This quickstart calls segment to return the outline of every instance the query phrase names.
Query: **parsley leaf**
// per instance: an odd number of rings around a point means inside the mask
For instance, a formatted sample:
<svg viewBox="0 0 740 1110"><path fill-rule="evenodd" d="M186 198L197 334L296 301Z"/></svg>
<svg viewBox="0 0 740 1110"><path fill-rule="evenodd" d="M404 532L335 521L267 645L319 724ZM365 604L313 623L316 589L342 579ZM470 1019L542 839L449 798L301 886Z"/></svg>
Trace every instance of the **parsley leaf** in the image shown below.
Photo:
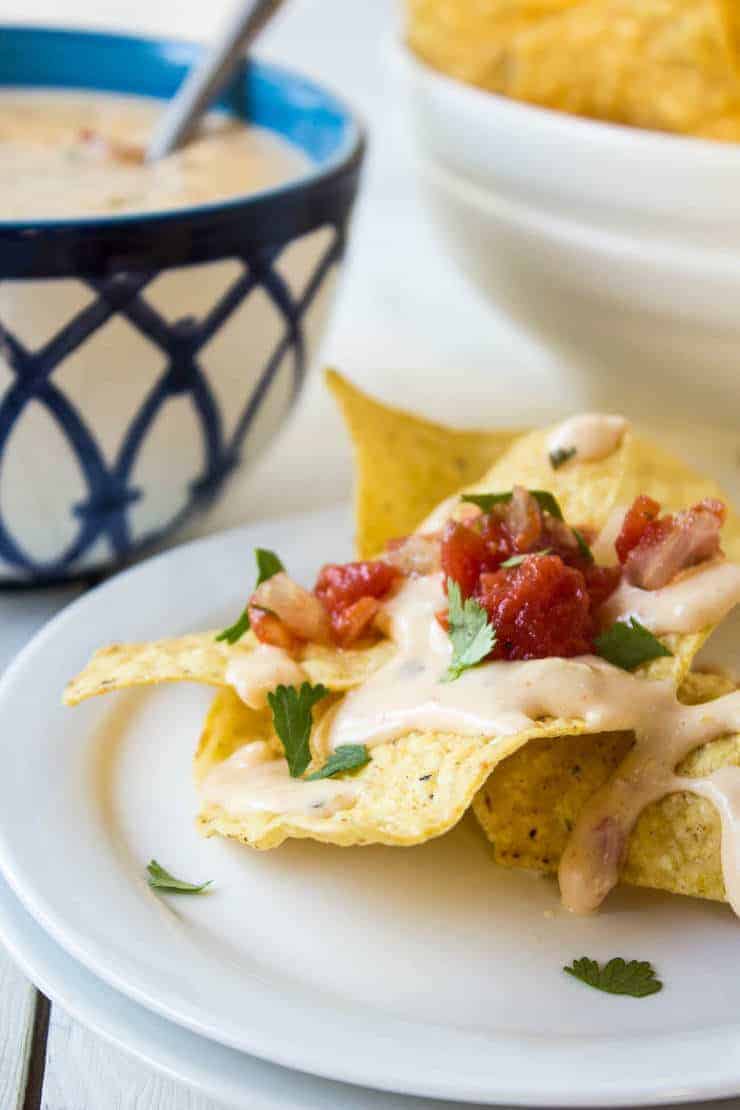
<svg viewBox="0 0 740 1110"><path fill-rule="evenodd" d="M670 657L673 653L646 628L633 617L628 622L617 621L594 640L598 654L611 663L623 669L630 671L644 663L660 657Z"/></svg>
<svg viewBox="0 0 740 1110"><path fill-rule="evenodd" d="M256 586L260 585L271 577L285 569L279 557L274 553L266 549L256 548L255 553L258 573ZM250 622L247 606L236 622L224 630L215 637L217 642L224 641L232 645L238 641L249 630Z"/></svg>
<svg viewBox="0 0 740 1110"><path fill-rule="evenodd" d="M509 558L500 564L500 568L509 569L519 566L526 558L543 556L551 553L552 548L546 548L539 551L514 555Z"/></svg>
<svg viewBox="0 0 740 1110"><path fill-rule="evenodd" d="M154 889L158 889L172 893L195 894L200 893L210 886L212 881L205 882L199 885L192 884L176 878L160 865L156 860L152 859L147 866L148 880L149 886Z"/></svg>
<svg viewBox="0 0 740 1110"><path fill-rule="evenodd" d="M577 451L576 447L563 448L561 447L549 452L549 459L553 469L557 469L576 455Z"/></svg>
<svg viewBox="0 0 740 1110"><path fill-rule="evenodd" d="M594 556L589 546L582 533L576 528L571 528L573 534L577 542L579 549L581 555L590 562L594 562Z"/></svg>
<svg viewBox="0 0 740 1110"><path fill-rule="evenodd" d="M501 493L469 494L462 495L462 502L475 504L485 512L489 512L494 505L509 502L512 497L512 490ZM563 513L554 495L548 491L532 489L528 491L537 501L541 509L559 520L563 520Z"/></svg>
<svg viewBox="0 0 740 1110"><path fill-rule="evenodd" d="M370 755L365 744L346 744L337 746L324 765L318 770L307 776L306 782L331 777L342 772L356 770L370 762Z"/></svg>
<svg viewBox="0 0 740 1110"><path fill-rule="evenodd" d="M596 960L586 957L582 957L573 961L572 965L562 968L566 973L594 988L608 993L641 998L659 992L664 984L656 977L655 970L649 962L632 960L628 962L619 957L611 959L601 968Z"/></svg>
<svg viewBox="0 0 740 1110"><path fill-rule="evenodd" d="M312 725L312 709L315 704L326 696L329 691L322 685L313 686L308 682L304 682L299 689L294 686L278 685L275 691L268 693L267 697L272 713L273 724L284 749L291 777L300 777L309 765L311 758L309 742Z"/></svg>
<svg viewBox="0 0 740 1110"><path fill-rule="evenodd" d="M447 578L449 636L453 646L453 655L448 669L442 677L441 681L455 681L463 671L474 666L486 657L493 648L496 640L495 630L489 621L488 614L474 598L468 598L463 605L460 588L453 579Z"/></svg>

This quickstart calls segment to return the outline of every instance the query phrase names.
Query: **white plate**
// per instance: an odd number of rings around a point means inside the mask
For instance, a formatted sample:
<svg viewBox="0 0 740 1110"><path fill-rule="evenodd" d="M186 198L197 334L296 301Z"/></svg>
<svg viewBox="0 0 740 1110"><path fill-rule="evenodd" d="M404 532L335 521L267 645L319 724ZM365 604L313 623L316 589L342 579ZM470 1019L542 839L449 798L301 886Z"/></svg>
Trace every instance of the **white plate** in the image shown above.
<svg viewBox="0 0 740 1110"><path fill-rule="evenodd" d="M48 936L25 910L5 882L0 877L0 940L27 976L68 1013L113 1044L170 1077L225 1105L252 1110L429 1110L429 1101L372 1091L297 1073L265 1062L196 1035L156 1015L113 990L71 958ZM433 1110L455 1110L455 1104L435 1101Z"/></svg>
<svg viewBox="0 0 740 1110"><path fill-rule="evenodd" d="M2 779L0 783L0 866L23 903L62 946L106 981L158 1013L212 1039L299 1070L394 1091L474 1101L546 1105L635 1104L734 1094L740 1091L740 1041L734 968L740 955L740 927L726 907L643 892L620 890L601 915L579 920L560 912L554 883L495 868L472 821L422 848L344 850L297 842L263 855L226 842L200 840L191 823L196 805L189 764L209 695L204 689L183 687L128 692L68 711L58 701L64 682L97 644L113 639L144 638L222 624L238 610L250 585L252 546L274 546L297 576L308 582L323 559L347 557L350 531L345 515L332 513L272 522L191 544L129 571L70 607L40 634L9 669L0 687ZM655 961L667 987L644 1001L597 994L562 974L561 965L584 953L603 959L616 954ZM143 868L151 855L186 878L215 880L208 897L165 900L147 888Z"/></svg>

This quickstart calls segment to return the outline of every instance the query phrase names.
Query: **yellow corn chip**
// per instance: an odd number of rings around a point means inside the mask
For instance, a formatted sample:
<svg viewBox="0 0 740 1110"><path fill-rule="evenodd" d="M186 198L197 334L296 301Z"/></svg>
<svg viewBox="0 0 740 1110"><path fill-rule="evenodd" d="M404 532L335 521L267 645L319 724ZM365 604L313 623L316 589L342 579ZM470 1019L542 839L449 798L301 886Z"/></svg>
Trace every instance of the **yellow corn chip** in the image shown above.
<svg viewBox="0 0 740 1110"><path fill-rule="evenodd" d="M532 738L574 733L586 726L580 720L546 720L519 734L489 738L413 732L393 742L378 745L371 750L371 761L351 777L358 796L352 805L324 818L308 810L304 813L229 812L218 806L204 806L197 821L204 834L233 837L262 850L276 847L289 838L307 838L342 846L370 844L409 845L420 843L446 832L460 819L496 764ZM270 739L269 714L248 709L231 690L218 692L207 718L195 763L196 780L202 782L210 769L240 747L266 738L276 753L281 749L276 738Z"/></svg>
<svg viewBox="0 0 740 1110"><path fill-rule="evenodd" d="M598 532L606 521L615 505L620 504L628 474L636 467L632 432L626 430L619 447L604 459L591 461L580 461L577 456L568 463L555 469L551 464L548 451L548 443L553 427L535 430L520 436L483 477L479 478L474 487L476 491L502 492L510 489L516 484L532 489L547 490L555 496L567 521L576 526L585 525Z"/></svg>
<svg viewBox="0 0 740 1110"><path fill-rule="evenodd" d="M724 0L590 0L513 34L500 56L500 64L488 86L509 96L555 109L641 127L688 133L698 132L706 122L728 113L740 105L740 91L734 46Z"/></svg>
<svg viewBox="0 0 740 1110"><path fill-rule="evenodd" d="M612 775L633 744L632 734L619 732L590 736L571 736L534 741L501 763L474 801L474 813L492 844L495 859L503 865L555 872L570 833L584 804ZM720 822L710 801L681 791L645 808L631 836L621 878L626 883L721 900L724 896L720 856ZM740 764L740 736L728 736L700 747L678 766L681 773L704 777L723 764ZM688 674L679 696L685 703L698 704L730 692L735 686L725 677L710 674Z"/></svg>
<svg viewBox="0 0 740 1110"><path fill-rule="evenodd" d="M407 0L407 41L414 52L428 64L461 80L488 88L495 87L503 51L516 33L530 27L536 26L548 17L578 5L582 0L456 0L452 3L444 0Z"/></svg>
<svg viewBox="0 0 740 1110"><path fill-rule="evenodd" d="M443 498L478 478L506 449L519 433L501 428L483 432L452 429L425 420L373 400L336 372L327 371L326 382L341 410L352 440L355 458L355 493L356 545L359 557L364 558L378 554L388 540L409 534Z"/></svg>
<svg viewBox="0 0 740 1110"><path fill-rule="evenodd" d="M213 631L140 644L115 644L98 650L83 671L68 684L64 696L65 705L76 705L88 698L133 686L143 686L169 682L189 681L216 686L226 686L226 670L230 659L253 649L257 642L251 632L240 642L233 646L216 640ZM312 683L323 683L329 690L342 691L357 686L373 673L394 652L394 647L388 640L342 651L319 645L307 644L298 658Z"/></svg>

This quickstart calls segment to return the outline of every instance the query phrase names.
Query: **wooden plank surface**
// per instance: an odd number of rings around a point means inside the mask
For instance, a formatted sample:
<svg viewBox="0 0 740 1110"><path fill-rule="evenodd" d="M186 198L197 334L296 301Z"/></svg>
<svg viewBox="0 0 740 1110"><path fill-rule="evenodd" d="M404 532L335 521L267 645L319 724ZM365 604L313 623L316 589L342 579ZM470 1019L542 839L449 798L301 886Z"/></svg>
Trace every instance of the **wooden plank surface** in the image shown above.
<svg viewBox="0 0 740 1110"><path fill-rule="evenodd" d="M222 1110L221 1105L197 1094L180 1084L163 1076L111 1045L70 1018L60 1006L53 1006L47 1048L46 1070L42 1104L43 1110Z"/></svg>
<svg viewBox="0 0 740 1110"><path fill-rule="evenodd" d="M0 1110L21 1110L32 1036L35 990L0 947Z"/></svg>

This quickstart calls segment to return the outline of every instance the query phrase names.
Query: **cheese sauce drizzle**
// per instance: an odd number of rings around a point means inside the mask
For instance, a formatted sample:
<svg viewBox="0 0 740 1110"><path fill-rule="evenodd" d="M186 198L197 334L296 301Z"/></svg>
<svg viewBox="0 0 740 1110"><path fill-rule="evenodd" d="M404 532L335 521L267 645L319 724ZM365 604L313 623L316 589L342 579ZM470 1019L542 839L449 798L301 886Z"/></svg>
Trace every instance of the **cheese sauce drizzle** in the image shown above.
<svg viewBox="0 0 740 1110"><path fill-rule="evenodd" d="M222 807L230 813L310 814L321 817L326 817L353 804L357 793L357 784L352 780L326 779L310 781L290 777L287 760L276 757L262 740L243 746L209 772L200 787L201 800L204 804Z"/></svg>
<svg viewBox="0 0 740 1110"><path fill-rule="evenodd" d="M580 815L560 863L559 877L564 904L576 913L594 911L616 883L630 833L644 808L667 794L686 790L710 799L722 821L722 865L728 900L740 915L740 768L727 765L702 780L679 775L674 768L696 747L740 729L740 691L700 706L685 706L677 700L672 682L652 681L620 669L593 655L567 659L556 657L520 662L494 661L467 670L454 682L440 682L450 663L452 646L435 615L446 606L442 573L407 579L383 607L388 634L399 648L393 658L357 688L347 693L322 729L328 750L350 743L372 747L417 730L479 735L489 742L529 730L539 720L557 718L567 722L584 722L589 733L626 729L635 733L634 747L606 785L592 796ZM362 786L362 779L291 780L285 759L276 759L261 741L239 750L209 773L202 787L203 800L234 812L307 813L321 818L353 804ZM647 591L623 585L612 598L605 614L609 620L633 615L654 632L693 632L719 622L740 599L740 567L718 559L687 574L662 590ZM281 651L260 649L229 667L228 678L249 703L262 704L265 692L279 681L300 677L300 667Z"/></svg>
<svg viewBox="0 0 740 1110"><path fill-rule="evenodd" d="M628 423L623 416L595 413L581 413L568 419L556 427L547 438L547 449L549 454L565 451L575 451L574 460L578 462L600 460L611 454L619 447Z"/></svg>

